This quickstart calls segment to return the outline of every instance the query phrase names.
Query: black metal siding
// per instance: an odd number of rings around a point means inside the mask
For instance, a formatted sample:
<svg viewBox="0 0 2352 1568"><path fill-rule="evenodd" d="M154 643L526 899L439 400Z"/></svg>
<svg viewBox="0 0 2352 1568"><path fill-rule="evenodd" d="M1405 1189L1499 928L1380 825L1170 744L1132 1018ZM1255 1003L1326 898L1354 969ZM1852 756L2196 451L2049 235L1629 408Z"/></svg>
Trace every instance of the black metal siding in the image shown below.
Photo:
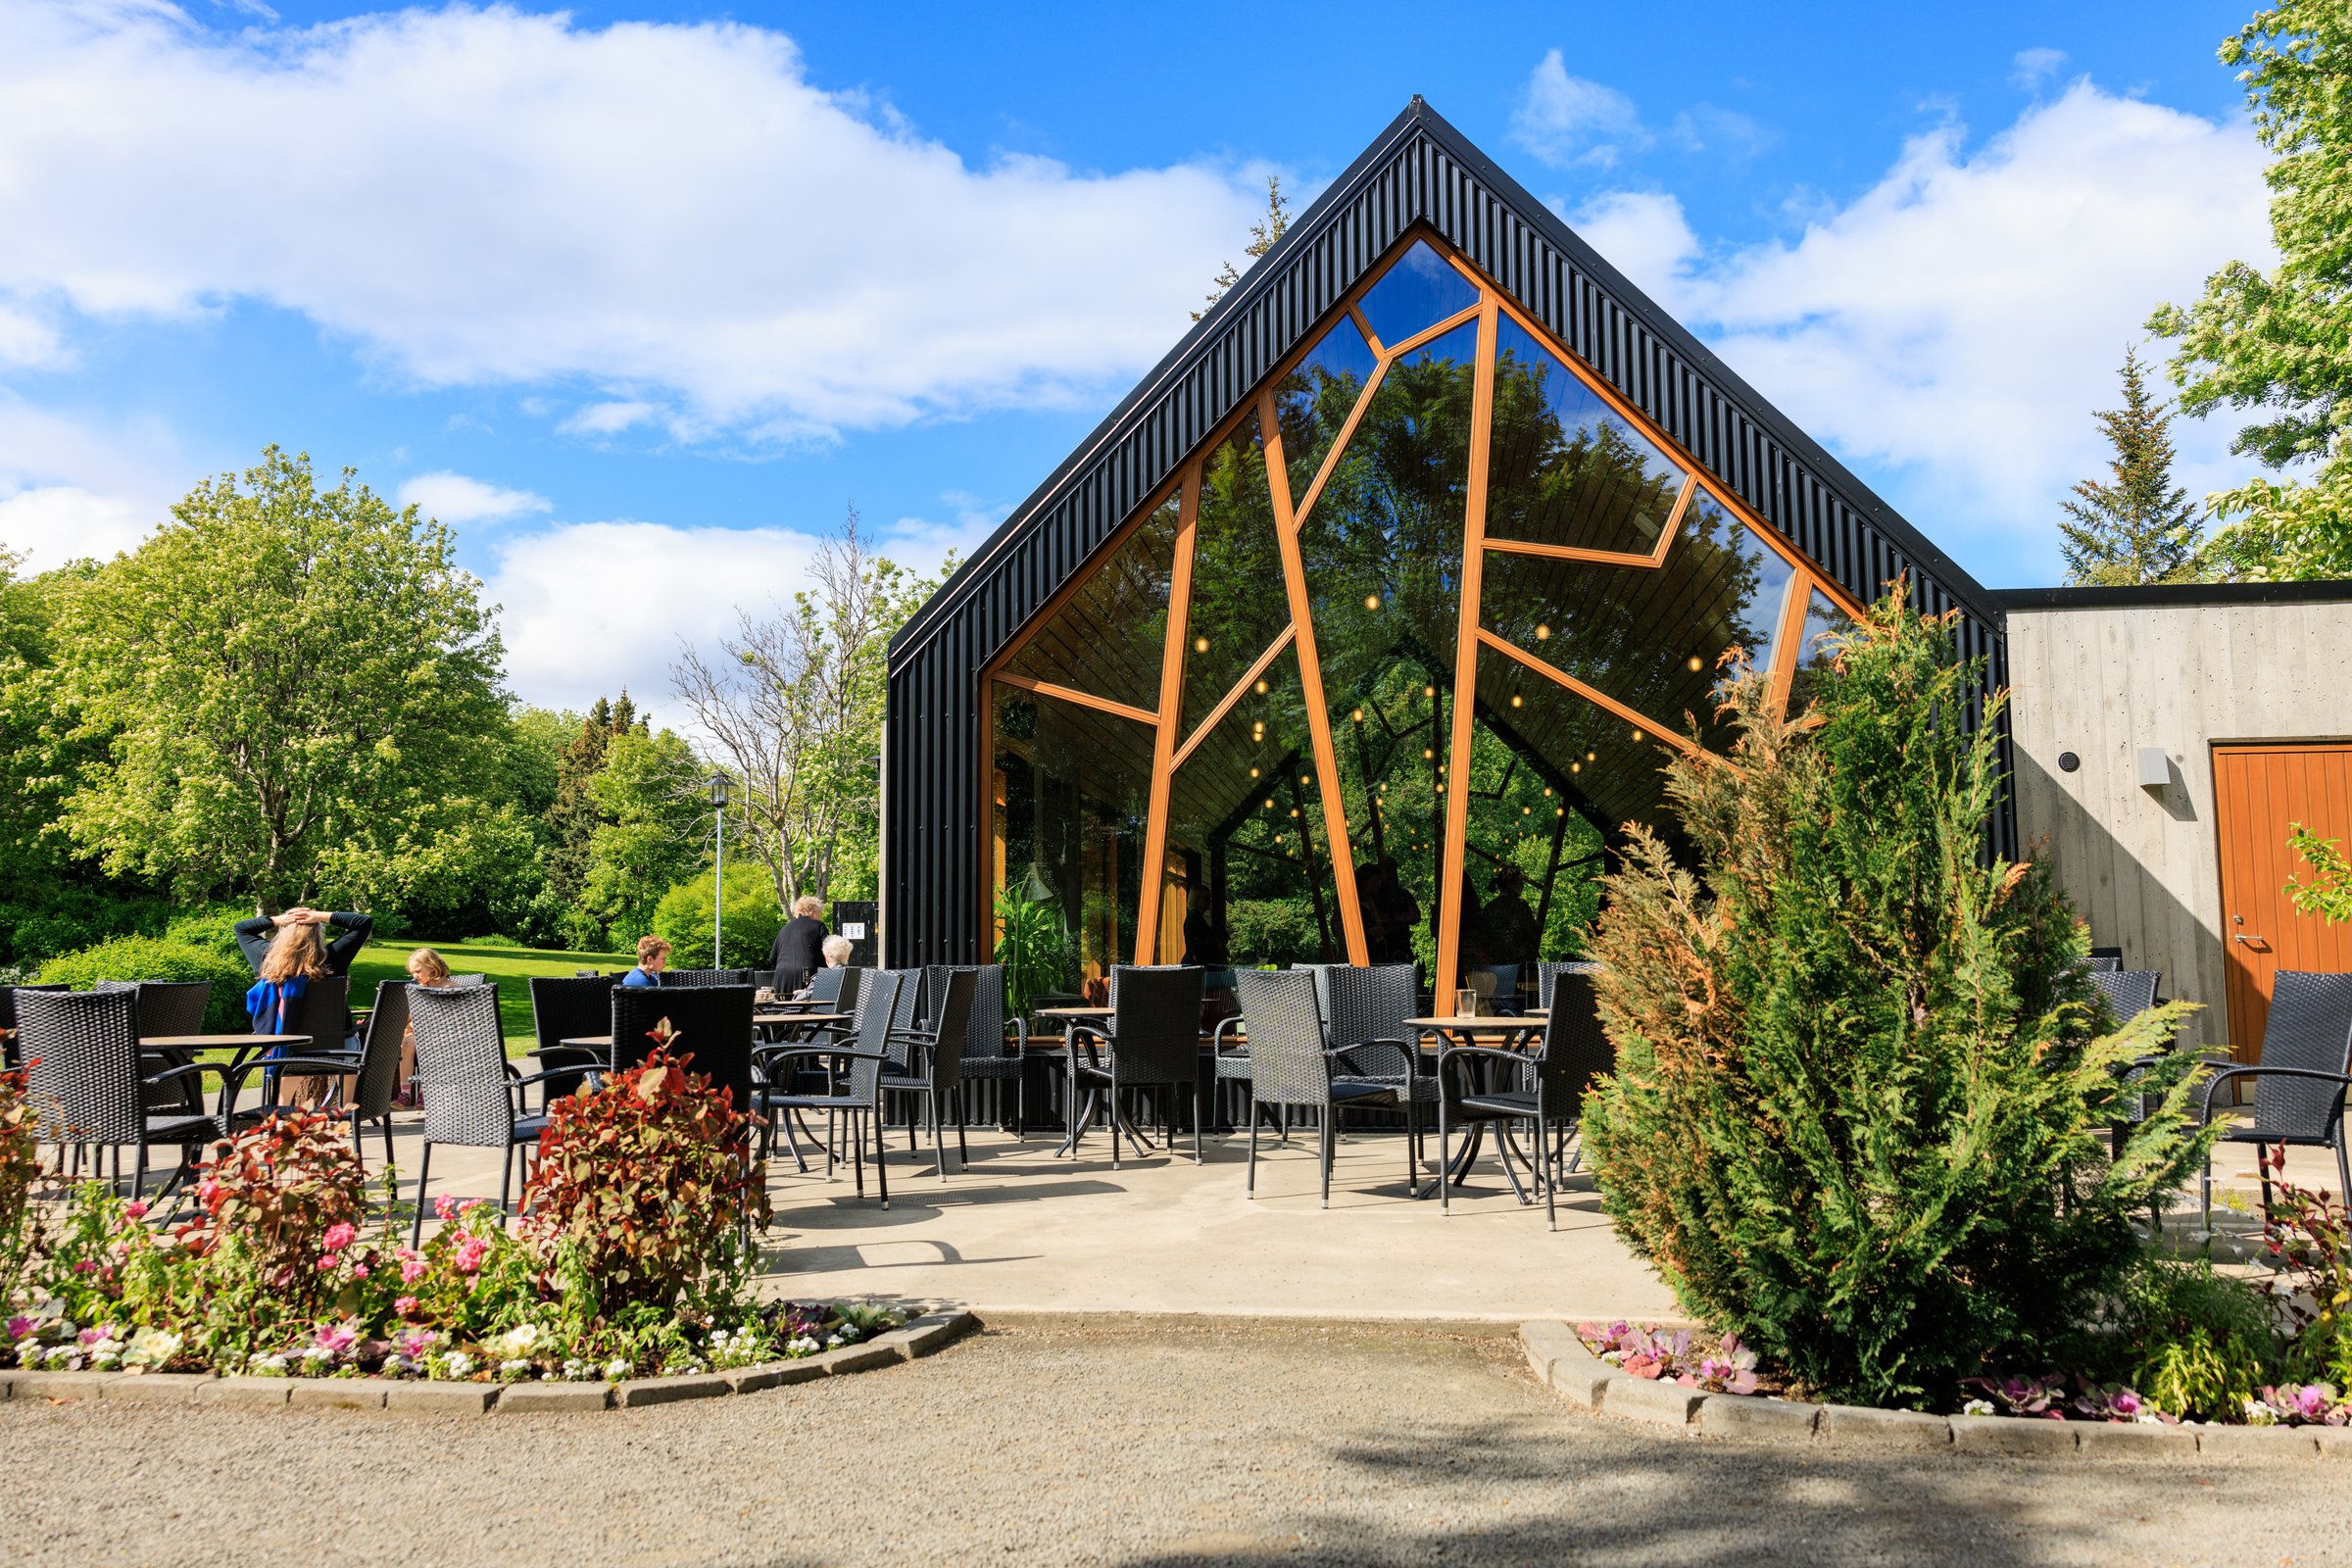
<svg viewBox="0 0 2352 1568"><path fill-rule="evenodd" d="M890 661L883 899L886 962L974 962L980 950L981 750L978 671L1409 226L1422 222L1445 236L1857 599L1868 603L1896 575L1909 573L1918 605L1932 612L1960 610L1964 650L1988 660L1991 686L2007 681L2000 611L1984 590L1417 99L1210 313L899 634ZM2006 812L1995 826L1995 849L2009 854L2015 833Z"/></svg>

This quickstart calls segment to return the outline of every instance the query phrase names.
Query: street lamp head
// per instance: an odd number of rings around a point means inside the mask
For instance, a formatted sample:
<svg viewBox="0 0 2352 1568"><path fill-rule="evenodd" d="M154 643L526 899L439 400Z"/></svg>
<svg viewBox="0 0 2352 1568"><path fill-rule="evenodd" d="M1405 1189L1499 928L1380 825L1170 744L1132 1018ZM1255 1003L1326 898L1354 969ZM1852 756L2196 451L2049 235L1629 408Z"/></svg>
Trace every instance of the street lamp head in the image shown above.
<svg viewBox="0 0 2352 1568"><path fill-rule="evenodd" d="M731 781L723 771L713 771L709 782L709 802L714 807L722 809L730 803Z"/></svg>

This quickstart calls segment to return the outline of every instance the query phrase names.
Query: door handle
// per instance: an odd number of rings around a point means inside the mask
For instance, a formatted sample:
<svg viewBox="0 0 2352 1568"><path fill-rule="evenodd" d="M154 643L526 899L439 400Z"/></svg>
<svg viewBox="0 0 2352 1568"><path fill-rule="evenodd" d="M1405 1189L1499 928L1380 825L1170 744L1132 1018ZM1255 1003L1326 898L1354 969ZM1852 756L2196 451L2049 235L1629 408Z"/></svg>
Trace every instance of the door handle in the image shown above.
<svg viewBox="0 0 2352 1568"><path fill-rule="evenodd" d="M2262 936L2239 933L2234 933L2231 940L2239 943L2254 944L2262 944L2265 940Z"/></svg>

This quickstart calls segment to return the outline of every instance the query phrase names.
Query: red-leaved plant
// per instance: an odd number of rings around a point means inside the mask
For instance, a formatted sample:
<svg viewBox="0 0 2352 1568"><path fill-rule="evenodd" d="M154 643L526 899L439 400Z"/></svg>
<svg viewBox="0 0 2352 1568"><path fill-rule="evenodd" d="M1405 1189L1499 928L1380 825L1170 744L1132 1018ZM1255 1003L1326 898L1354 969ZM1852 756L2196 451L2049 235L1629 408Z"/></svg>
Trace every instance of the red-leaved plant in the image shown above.
<svg viewBox="0 0 2352 1568"><path fill-rule="evenodd" d="M676 1036L664 1022L652 1033L658 1046L641 1066L614 1072L599 1091L553 1101L525 1199L524 1236L551 1269L565 1265L595 1288L601 1311L609 1317L638 1306L669 1311L712 1275L738 1275L749 1254L748 1225L764 1225L768 1212L763 1167L747 1159L753 1118L734 1108L729 1091L686 1070L692 1056L671 1056Z"/></svg>
<svg viewBox="0 0 2352 1568"><path fill-rule="evenodd" d="M339 1226L347 1239L365 1221L365 1170L334 1116L314 1112L270 1116L250 1130L217 1146L214 1159L205 1167L195 1190L203 1211L176 1231L191 1253L201 1257L225 1238L235 1237L252 1251L257 1268L270 1288L292 1297L304 1296L316 1270L321 1238Z"/></svg>
<svg viewBox="0 0 2352 1568"><path fill-rule="evenodd" d="M28 1192L38 1173L38 1117L28 1099L26 1070L0 1071L0 1300L5 1300L31 1244L25 1217Z"/></svg>

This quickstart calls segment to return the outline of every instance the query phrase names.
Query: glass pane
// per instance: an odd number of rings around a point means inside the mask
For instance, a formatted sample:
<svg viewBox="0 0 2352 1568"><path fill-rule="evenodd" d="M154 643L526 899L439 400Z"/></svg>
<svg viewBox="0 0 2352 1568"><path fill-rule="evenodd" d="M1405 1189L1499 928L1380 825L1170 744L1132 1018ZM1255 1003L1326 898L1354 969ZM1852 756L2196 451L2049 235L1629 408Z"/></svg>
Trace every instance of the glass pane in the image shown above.
<svg viewBox="0 0 2352 1568"><path fill-rule="evenodd" d="M1325 334L1308 356L1280 382L1275 393L1277 416L1293 506L1303 502L1308 488L1371 374L1376 362L1368 344L1350 318L1343 316Z"/></svg>
<svg viewBox="0 0 2352 1568"><path fill-rule="evenodd" d="M1479 290L1424 241L1416 241L1359 301L1359 308L1383 346L1395 345L1476 304Z"/></svg>
<svg viewBox="0 0 2352 1568"><path fill-rule="evenodd" d="M1187 907L1180 959L1217 967L1346 960L1345 931L1336 901L1296 653L1288 648L1173 773L1171 777L1163 908L1181 901Z"/></svg>
<svg viewBox="0 0 2352 1568"><path fill-rule="evenodd" d="M1633 775L1628 787L1602 788L1613 804L1645 815L1655 809L1657 746L1636 747L1629 728L1596 707L1491 650L1483 650L1480 664L1471 760L1460 950L1463 984L1530 1006L1535 1004L1537 960L1575 956L1597 908L1603 838L1597 823L1625 818L1604 813L1588 788L1602 778L1601 759Z"/></svg>
<svg viewBox="0 0 2352 1568"><path fill-rule="evenodd" d="M1619 415L1533 335L1505 315L1499 321L1487 531L1492 536L1565 547L1643 555L1653 550L1684 481L1683 469Z"/></svg>
<svg viewBox="0 0 2352 1568"><path fill-rule="evenodd" d="M1171 575L1180 511L1180 497L1172 494L1085 580L1070 599L1024 645L1006 666L1011 673L1077 689L1153 712L1158 706Z"/></svg>
<svg viewBox="0 0 2352 1568"><path fill-rule="evenodd" d="M1854 619L1818 589L1812 590L1796 647L1788 710L1790 714L1801 713L1813 696L1818 675L1834 663L1838 639L1851 634L1855 629Z"/></svg>
<svg viewBox="0 0 2352 1568"><path fill-rule="evenodd" d="M1252 413L1238 431L1205 460L1196 526L1196 544L1183 692L1182 729L1188 736L1266 649L1290 619L1281 557L1256 415Z"/></svg>
<svg viewBox="0 0 2352 1568"><path fill-rule="evenodd" d="M1456 646L1476 341L1476 325L1469 322L1392 365L1298 537L1372 960L1433 962L1444 800L1442 791Z"/></svg>
<svg viewBox="0 0 2352 1568"><path fill-rule="evenodd" d="M1070 985L1133 958L1154 733L1153 727L999 683L994 685L994 840L996 885L1021 898L1053 902L1074 939L1079 969L1067 977Z"/></svg>
<svg viewBox="0 0 2352 1568"><path fill-rule="evenodd" d="M1488 553L1482 611L1485 624L1497 635L1675 732L1688 733L1688 715L1698 719L1701 744L1720 751L1733 736L1716 712L1721 655L1732 646L1744 648L1759 668L1770 668L1784 600L1794 573L1784 558L1701 492L1689 504L1682 532L1659 568L1618 567L1495 552Z"/></svg>

